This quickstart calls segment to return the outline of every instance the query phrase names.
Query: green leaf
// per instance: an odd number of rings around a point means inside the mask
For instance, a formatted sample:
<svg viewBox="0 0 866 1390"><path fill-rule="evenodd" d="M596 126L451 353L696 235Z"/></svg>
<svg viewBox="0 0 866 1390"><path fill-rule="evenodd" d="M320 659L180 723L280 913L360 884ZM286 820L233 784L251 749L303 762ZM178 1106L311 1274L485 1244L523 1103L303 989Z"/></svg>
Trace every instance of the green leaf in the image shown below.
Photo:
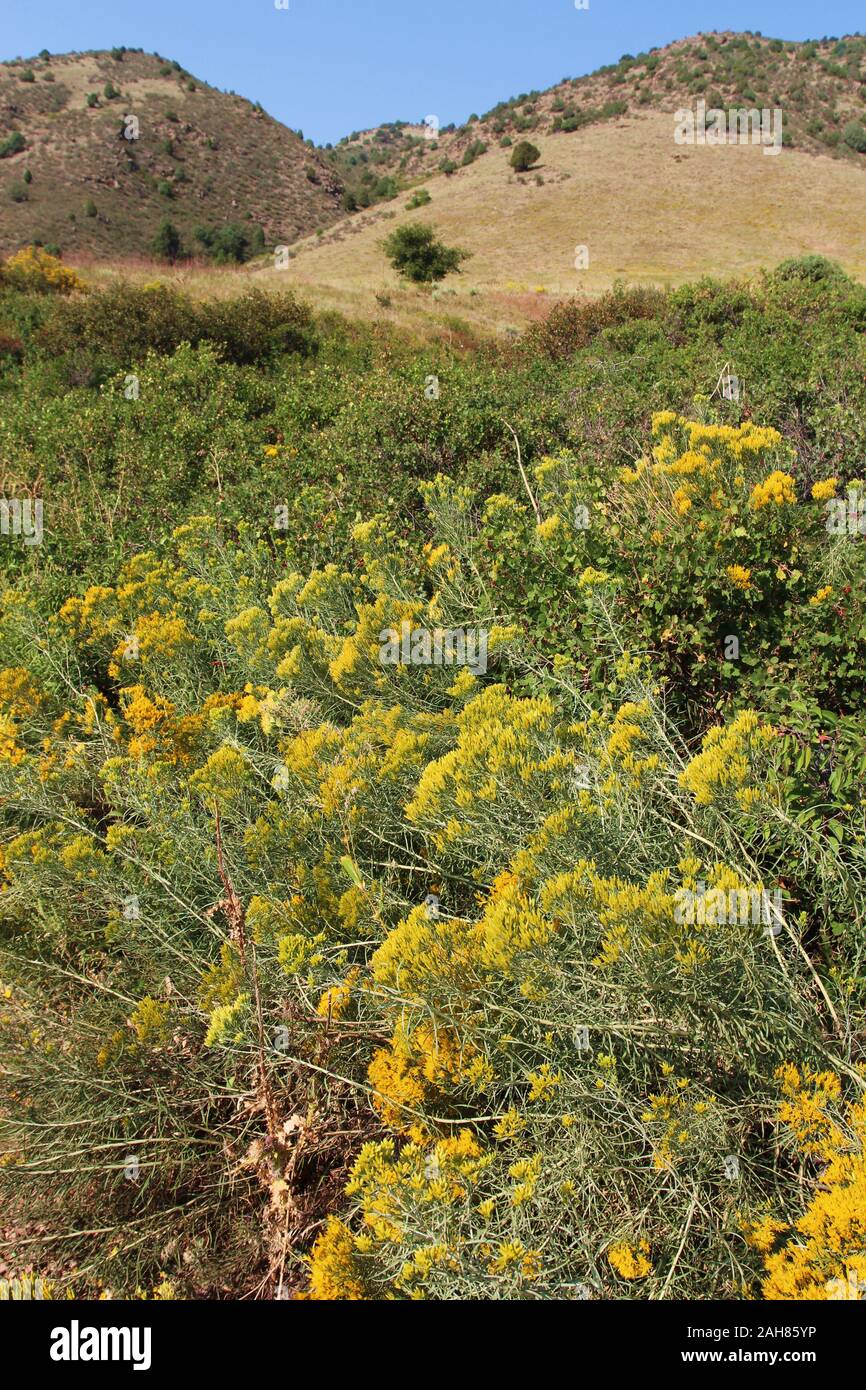
<svg viewBox="0 0 866 1390"><path fill-rule="evenodd" d="M339 861L346 874L355 885L359 887L363 887L363 879L357 867L352 859L348 856L342 856Z"/></svg>

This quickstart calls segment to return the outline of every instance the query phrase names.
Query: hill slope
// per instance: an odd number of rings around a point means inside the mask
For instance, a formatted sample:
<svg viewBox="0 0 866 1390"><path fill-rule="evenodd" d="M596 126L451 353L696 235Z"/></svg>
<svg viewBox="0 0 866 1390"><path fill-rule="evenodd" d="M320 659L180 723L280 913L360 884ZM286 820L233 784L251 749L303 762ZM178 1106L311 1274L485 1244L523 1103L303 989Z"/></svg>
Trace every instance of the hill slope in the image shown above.
<svg viewBox="0 0 866 1390"><path fill-rule="evenodd" d="M866 38L858 36L801 43L728 32L686 38L636 56L630 55L585 77L564 80L545 92L531 91L501 102L483 116L472 115L464 125L444 127L435 141L424 127L396 121L365 132L354 132L331 151L324 152L345 185L349 201L364 207L389 196L388 180L404 185L450 164L459 166L480 156L482 144L492 151L501 143L561 132L566 135L588 124L614 119L625 111L673 111L703 98L708 107L781 107L785 116L785 146L843 159L866 168L866 155L852 148L843 138L847 123L866 119Z"/></svg>
<svg viewBox="0 0 866 1390"><path fill-rule="evenodd" d="M0 145L19 131L25 147L0 159L0 250L11 250L35 238L60 246L66 254L90 253L101 258L147 253L161 219L168 217L191 247L196 226L217 227L228 222L262 226L265 242L291 241L338 216L340 185L335 173L300 138L245 99L212 89L167 60L126 49L113 52L51 56L0 65ZM136 115L140 138L128 141L122 134L126 114Z"/></svg>
<svg viewBox="0 0 866 1390"><path fill-rule="evenodd" d="M816 252L840 261L850 273L866 279L866 175L848 163L791 149L767 158L758 146L690 147L673 143L673 116L649 112L587 127L572 134L539 136L539 172L519 177L508 167L507 151L496 151L451 176L438 175L426 184L432 202L417 210L377 208L350 216L329 232L299 244L286 272L260 271L263 284L289 283L345 310L382 312L375 299L390 298L390 314L417 313L422 297L435 317L446 308L472 323L500 324L538 314L551 295L600 292L618 279L667 285L706 275L748 274L791 256ZM429 290L401 286L382 252L381 239L401 222L430 221L446 242L472 252L460 276L449 277L432 303ZM575 269L575 249L588 247L589 267Z"/></svg>
<svg viewBox="0 0 866 1390"><path fill-rule="evenodd" d="M804 44L726 33L681 40L542 92L527 92L431 139L421 126L398 122L352 136L333 149L317 149L240 97L215 91L166 59L127 50L33 59L0 65L0 147L18 132L24 147L0 157L0 252L36 239L59 246L67 256L117 262L148 252L161 219L169 217L193 250L195 229L239 222L268 247L284 241L295 246L290 278L318 288L346 307L371 300L370 284L393 285L377 243L392 221L405 215L407 191L422 184L433 203L410 216L433 222L474 254L461 281L513 297L517 286L563 293L602 288L620 275L668 282L701 273L746 270L812 249L835 256L855 273L862 273L866 154L853 134L866 119L866 39L858 36ZM756 150L676 147L673 141L673 113L702 99L710 106L782 107L786 149L775 159ZM528 138L542 150L542 168L520 180L508 168L511 145ZM578 275L573 270L575 245L590 246L590 268ZM131 112L139 119L140 139L122 138L123 116ZM466 305L470 319L478 317L479 305Z"/></svg>

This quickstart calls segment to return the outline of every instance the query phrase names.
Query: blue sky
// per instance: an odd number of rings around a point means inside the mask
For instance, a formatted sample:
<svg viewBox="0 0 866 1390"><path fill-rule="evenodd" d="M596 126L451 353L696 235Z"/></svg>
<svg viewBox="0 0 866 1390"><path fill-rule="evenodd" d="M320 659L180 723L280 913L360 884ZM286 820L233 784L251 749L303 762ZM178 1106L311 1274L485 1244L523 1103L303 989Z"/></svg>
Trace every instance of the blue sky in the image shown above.
<svg viewBox="0 0 866 1390"><path fill-rule="evenodd" d="M792 39L838 36L866 28L863 0L828 0L820 5L791 0L589 0L589 10L577 11L574 0L288 0L288 10L277 10L272 0L41 0L0 0L0 57L33 56L45 47L54 52L128 45L174 58L202 80L261 102L271 114L320 143L393 119L418 120L435 113L443 125L487 110L499 100L590 71L603 64L699 31L727 28Z"/></svg>

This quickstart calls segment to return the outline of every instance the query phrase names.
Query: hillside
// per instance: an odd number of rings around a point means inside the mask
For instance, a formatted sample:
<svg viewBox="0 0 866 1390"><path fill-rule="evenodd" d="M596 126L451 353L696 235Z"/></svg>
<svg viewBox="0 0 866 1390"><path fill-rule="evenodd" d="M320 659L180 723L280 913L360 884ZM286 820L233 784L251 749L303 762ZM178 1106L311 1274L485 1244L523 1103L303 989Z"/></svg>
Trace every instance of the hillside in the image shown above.
<svg viewBox="0 0 866 1390"><path fill-rule="evenodd" d="M705 275L748 275L790 256L815 253L840 261L852 275L866 279L866 175L846 162L793 149L767 159L758 147L730 145L726 148L675 146L669 114L646 112L587 127L567 136L537 136L541 156L537 170L519 177L509 168L506 151L496 151L449 177L441 174L427 181L430 204L408 211L406 194L395 204L355 214L322 235L309 238L296 247L287 272L276 272L264 264L256 279L275 288L288 282L304 295L348 311L408 321L453 316L478 328L506 328L542 314L555 296L602 292L618 279L665 286ZM430 221L447 244L465 248L472 257L434 293L401 283L382 252L381 240L400 222ZM576 246L588 247L589 268L574 269Z"/></svg>
<svg viewBox="0 0 866 1390"><path fill-rule="evenodd" d="M444 126L435 140L422 125L396 121L366 132L354 132L326 155L347 189L346 202L363 207L393 195L388 181L402 186L441 168L470 163L487 149L544 134L571 133L588 124L613 120L626 111L672 111L703 98L708 107L781 107L785 115L785 146L811 153L821 153L866 166L866 156L851 147L843 137L847 123L866 119L866 40L862 36L797 43L748 34L726 32L686 38L639 55L626 54L617 62L582 78L567 78L549 90L525 92L499 103L481 116L474 114L461 126Z"/></svg>
<svg viewBox="0 0 866 1390"><path fill-rule="evenodd" d="M118 49L112 52L48 56L0 65L0 152L11 139L11 152L0 158L0 250L9 250L36 239L60 247L66 255L111 258L147 253L161 221L167 216L180 232L186 246L195 247L194 229L233 223L261 228L265 243L288 242L332 220L339 210L339 183L333 171L300 138L246 99L211 88L175 64L158 56ZM139 139L123 138L124 115L134 114L139 124Z"/></svg>
<svg viewBox="0 0 866 1390"><path fill-rule="evenodd" d="M726 33L681 40L540 92L522 93L458 127L443 127L434 140L423 125L399 121L350 136L334 148L316 148L245 99L210 88L172 61L130 50L22 59L0 66L0 251L38 239L78 261L120 264L151 253L154 234L166 217L178 228L186 251L203 252L195 231L234 224L246 230L246 256L284 242L293 246L289 278L336 306L363 313L398 310L402 295L417 319L418 291L405 292L387 269L379 243L397 217L428 220L473 254L461 278L454 277L443 295L465 300L460 315L471 322L506 324L539 313L538 290L554 295L601 290L620 277L668 283L702 273L746 273L785 256L814 251L837 258L854 274L863 274L866 135L866 38L799 43ZM713 106L782 107L785 147L780 159L765 159L759 149L680 147L673 142L674 111L702 100ZM508 163L514 143L529 138L543 152L540 164L526 176L513 175ZM589 246L590 268L577 274L573 267L575 245ZM132 112L140 123L138 140L123 139L123 117ZM426 201L415 211L406 209L412 195Z"/></svg>

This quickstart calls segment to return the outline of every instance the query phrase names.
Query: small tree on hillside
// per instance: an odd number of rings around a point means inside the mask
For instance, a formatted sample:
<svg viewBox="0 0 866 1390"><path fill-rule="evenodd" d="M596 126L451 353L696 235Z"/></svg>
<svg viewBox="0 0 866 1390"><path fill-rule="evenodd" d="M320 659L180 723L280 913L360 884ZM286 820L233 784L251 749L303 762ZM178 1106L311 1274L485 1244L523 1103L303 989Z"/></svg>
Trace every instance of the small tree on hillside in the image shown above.
<svg viewBox="0 0 866 1390"><path fill-rule="evenodd" d="M182 243L180 234L176 228L168 219L164 219L161 223L157 233L152 242L152 249L156 257L173 263L183 255Z"/></svg>
<svg viewBox="0 0 866 1390"><path fill-rule="evenodd" d="M394 268L407 279L417 283L432 283L440 280L453 271L458 270L460 263L471 254L458 248L448 248L437 238L433 227L428 224L418 223L398 227L384 242L384 250Z"/></svg>
<svg viewBox="0 0 866 1390"><path fill-rule="evenodd" d="M540 152L530 141L521 141L514 147L510 159L511 166L518 172L526 172L540 159Z"/></svg>
<svg viewBox="0 0 866 1390"><path fill-rule="evenodd" d="M244 263L264 248L264 238L260 228L253 229L236 223L228 223L218 228L199 227L195 231L195 237L203 245L209 256L216 264Z"/></svg>
<svg viewBox="0 0 866 1390"><path fill-rule="evenodd" d="M20 131L15 130L7 137L0 141L0 158L8 157L18 153L24 149L27 144L23 135Z"/></svg>

